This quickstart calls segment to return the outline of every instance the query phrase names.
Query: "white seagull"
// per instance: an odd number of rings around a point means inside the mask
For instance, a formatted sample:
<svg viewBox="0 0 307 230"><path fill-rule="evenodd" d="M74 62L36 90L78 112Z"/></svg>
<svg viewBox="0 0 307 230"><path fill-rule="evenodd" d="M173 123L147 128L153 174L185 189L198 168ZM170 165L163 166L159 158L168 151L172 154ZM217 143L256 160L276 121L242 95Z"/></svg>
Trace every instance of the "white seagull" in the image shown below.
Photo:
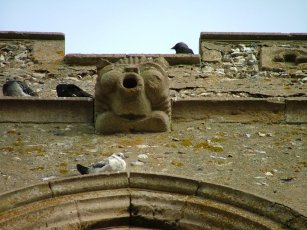
<svg viewBox="0 0 307 230"><path fill-rule="evenodd" d="M103 160L97 163L91 165L87 167L79 164L76 165L77 169L82 175L85 174L91 174L105 172L116 172L125 171L126 169L126 163L124 159L126 158L124 154L121 152L117 152L119 153L115 153Z"/></svg>

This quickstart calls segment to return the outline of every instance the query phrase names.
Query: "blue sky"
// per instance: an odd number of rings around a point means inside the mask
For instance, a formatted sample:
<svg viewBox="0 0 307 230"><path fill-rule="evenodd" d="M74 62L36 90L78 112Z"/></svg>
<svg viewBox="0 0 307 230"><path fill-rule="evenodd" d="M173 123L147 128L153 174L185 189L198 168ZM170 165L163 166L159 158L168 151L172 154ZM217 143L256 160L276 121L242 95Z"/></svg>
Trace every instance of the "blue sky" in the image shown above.
<svg viewBox="0 0 307 230"><path fill-rule="evenodd" d="M39 0L0 0L0 31L26 31L49 32L65 32L66 40L65 45L66 53L98 53L105 54L128 53L160 53L171 54L176 51L170 49L174 44L180 41L186 42L197 54L200 32L307 32L307 0L172 0Z"/></svg>

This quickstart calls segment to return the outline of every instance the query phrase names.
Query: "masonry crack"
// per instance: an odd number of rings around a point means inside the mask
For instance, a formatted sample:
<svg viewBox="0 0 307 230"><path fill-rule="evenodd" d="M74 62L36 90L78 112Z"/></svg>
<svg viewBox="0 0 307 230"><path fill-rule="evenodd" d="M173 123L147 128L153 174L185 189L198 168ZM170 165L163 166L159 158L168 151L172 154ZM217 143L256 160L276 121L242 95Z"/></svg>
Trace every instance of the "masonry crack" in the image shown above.
<svg viewBox="0 0 307 230"><path fill-rule="evenodd" d="M210 48L203 45L204 48L208 50L212 50L217 51L223 53L223 51L222 50Z"/></svg>

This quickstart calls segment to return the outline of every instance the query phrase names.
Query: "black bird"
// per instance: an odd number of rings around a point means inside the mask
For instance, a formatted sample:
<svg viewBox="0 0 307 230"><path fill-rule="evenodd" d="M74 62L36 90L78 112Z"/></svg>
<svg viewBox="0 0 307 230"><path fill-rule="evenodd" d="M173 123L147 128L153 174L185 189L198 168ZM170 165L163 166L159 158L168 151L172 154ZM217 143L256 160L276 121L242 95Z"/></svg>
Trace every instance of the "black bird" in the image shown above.
<svg viewBox="0 0 307 230"><path fill-rule="evenodd" d="M37 96L37 92L36 94L31 88L29 88L25 82L23 82L15 80L7 80L2 89L3 91L3 95L6 96Z"/></svg>
<svg viewBox="0 0 307 230"><path fill-rule="evenodd" d="M80 88L77 86L73 84L59 84L56 86L57 96L60 97L92 97L92 95L84 91Z"/></svg>
<svg viewBox="0 0 307 230"><path fill-rule="evenodd" d="M193 50L188 47L187 44L183 43L184 42L180 42L178 43L173 47L170 49L175 49L177 55L178 54L194 54Z"/></svg>

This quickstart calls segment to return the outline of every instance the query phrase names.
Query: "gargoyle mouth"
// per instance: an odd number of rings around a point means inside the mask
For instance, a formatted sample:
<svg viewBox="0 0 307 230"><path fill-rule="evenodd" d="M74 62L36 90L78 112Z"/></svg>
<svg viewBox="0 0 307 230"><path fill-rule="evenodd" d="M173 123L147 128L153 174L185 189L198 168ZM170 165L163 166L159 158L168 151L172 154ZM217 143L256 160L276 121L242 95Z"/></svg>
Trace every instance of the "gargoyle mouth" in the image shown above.
<svg viewBox="0 0 307 230"><path fill-rule="evenodd" d="M122 114L124 115L120 115L120 117L128 120L138 120L142 119L146 117L145 115L128 114Z"/></svg>
<svg viewBox="0 0 307 230"><path fill-rule="evenodd" d="M132 89L137 87L138 85L138 80L136 75L134 74L128 74L124 77L123 82L123 86L127 89Z"/></svg>

